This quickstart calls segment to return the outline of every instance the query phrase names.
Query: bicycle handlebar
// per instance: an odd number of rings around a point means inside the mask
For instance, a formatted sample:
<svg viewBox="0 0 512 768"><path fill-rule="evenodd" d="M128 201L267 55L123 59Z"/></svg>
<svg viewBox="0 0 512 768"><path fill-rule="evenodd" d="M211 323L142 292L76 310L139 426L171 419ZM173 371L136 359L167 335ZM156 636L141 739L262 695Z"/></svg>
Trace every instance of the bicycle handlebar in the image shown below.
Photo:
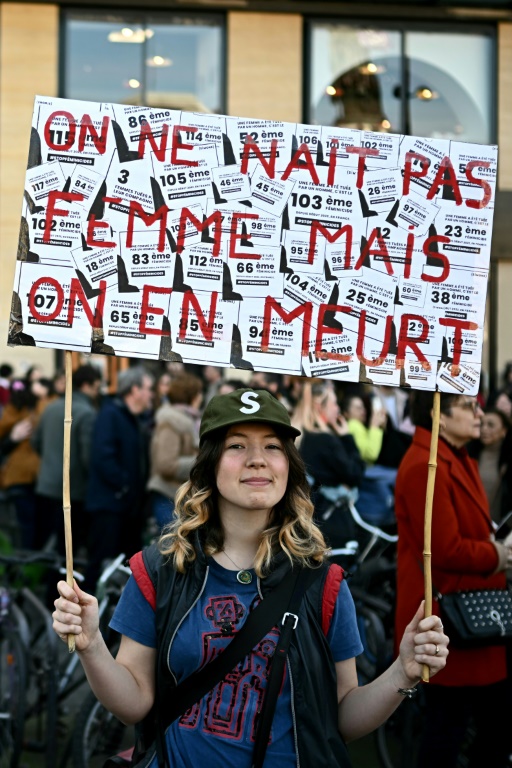
<svg viewBox="0 0 512 768"><path fill-rule="evenodd" d="M119 570L128 575L132 574L131 573L131 569L127 566L123 564L126 559L126 555L124 553L120 553L104 570L98 580L98 585L104 585L115 571Z"/></svg>
<svg viewBox="0 0 512 768"><path fill-rule="evenodd" d="M57 571L65 562L65 557L55 552L43 550L33 551L35 550L18 550L13 553L4 553L0 552L0 563L8 565L18 565L41 564L53 565ZM84 560L77 560L78 564L82 566L86 564Z"/></svg>
<svg viewBox="0 0 512 768"><path fill-rule="evenodd" d="M398 536L387 533L378 527L366 522L361 516L353 503L349 503L349 508L352 516L356 523L365 530L378 538L376 539L381 539L390 543L396 543L398 540Z"/></svg>

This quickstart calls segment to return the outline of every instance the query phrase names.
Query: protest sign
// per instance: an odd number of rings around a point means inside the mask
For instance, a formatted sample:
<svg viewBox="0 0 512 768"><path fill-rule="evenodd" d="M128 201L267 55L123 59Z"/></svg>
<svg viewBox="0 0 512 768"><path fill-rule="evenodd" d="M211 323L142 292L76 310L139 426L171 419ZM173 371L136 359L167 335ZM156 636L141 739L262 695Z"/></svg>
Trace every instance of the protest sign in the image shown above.
<svg viewBox="0 0 512 768"><path fill-rule="evenodd" d="M37 97L35 102L12 303L9 343L154 359L171 360L471 394L478 391L496 178L497 147L451 141L141 107Z"/></svg>

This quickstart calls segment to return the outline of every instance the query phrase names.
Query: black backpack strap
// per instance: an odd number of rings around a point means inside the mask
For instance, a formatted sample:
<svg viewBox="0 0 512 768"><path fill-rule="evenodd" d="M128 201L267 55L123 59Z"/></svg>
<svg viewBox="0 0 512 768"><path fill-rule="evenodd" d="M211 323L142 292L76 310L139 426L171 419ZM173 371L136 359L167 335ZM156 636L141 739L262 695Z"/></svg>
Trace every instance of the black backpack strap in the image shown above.
<svg viewBox="0 0 512 768"><path fill-rule="evenodd" d="M303 568L300 572L293 591L287 610L284 614L281 623L279 640L273 656L265 693L263 705L257 731L253 756L252 768L262 768L268 744L277 702L282 683L287 654L293 634L299 621L299 611L304 595L308 588L322 572L321 568L313 569Z"/></svg>

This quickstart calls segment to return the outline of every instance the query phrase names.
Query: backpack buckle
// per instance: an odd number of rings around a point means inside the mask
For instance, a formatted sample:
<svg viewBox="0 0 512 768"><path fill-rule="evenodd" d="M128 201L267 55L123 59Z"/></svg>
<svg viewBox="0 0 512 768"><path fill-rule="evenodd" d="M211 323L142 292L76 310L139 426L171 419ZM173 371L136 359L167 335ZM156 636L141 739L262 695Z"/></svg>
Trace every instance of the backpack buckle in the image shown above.
<svg viewBox="0 0 512 768"><path fill-rule="evenodd" d="M282 623L282 625L284 625L288 617L291 617L294 621L294 623L292 629L296 629L298 622L299 618L298 615L289 612L285 612L283 616Z"/></svg>

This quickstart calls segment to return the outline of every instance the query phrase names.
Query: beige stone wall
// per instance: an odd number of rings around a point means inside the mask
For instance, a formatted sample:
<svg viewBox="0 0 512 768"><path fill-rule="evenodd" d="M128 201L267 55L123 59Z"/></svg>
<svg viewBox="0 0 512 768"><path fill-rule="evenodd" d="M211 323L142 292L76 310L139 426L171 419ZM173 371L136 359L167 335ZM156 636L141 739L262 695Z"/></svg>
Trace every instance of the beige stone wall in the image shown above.
<svg viewBox="0 0 512 768"><path fill-rule="evenodd" d="M47 373L53 372L54 351L48 350L36 350L29 348L9 348L6 343L12 289L26 165L27 161L34 96L38 94L45 95L57 95L58 83L58 56L59 12L57 6L8 2L0 2L0 361L9 361L20 372L30 365L36 363L43 366Z"/></svg>
<svg viewBox="0 0 512 768"><path fill-rule="evenodd" d="M500 190L512 190L512 53L512 23L501 23L498 30L498 135L499 157L499 174L498 181Z"/></svg>
<svg viewBox="0 0 512 768"><path fill-rule="evenodd" d="M302 121L303 22L301 15L230 12L227 18L227 97L228 113L232 115L296 122Z"/></svg>
<svg viewBox="0 0 512 768"><path fill-rule="evenodd" d="M48 372L53 370L54 351L25 348L8 348L6 343L8 320L33 101L35 94L56 95L58 91L58 59L59 11L57 5L4 2L0 1L0 361L12 361L20 371L34 362L41 363ZM297 14L275 14L232 11L227 14L227 106L229 114L294 122L302 120L303 18ZM502 190L512 190L512 23L500 23L498 31L498 99L499 185ZM512 293L512 263L502 262L499 266L498 283L498 356L500 369L506 360L512 359L509 306Z"/></svg>
<svg viewBox="0 0 512 768"><path fill-rule="evenodd" d="M512 360L511 310L510 310L512 291L512 261L501 261L498 265L497 273L498 313L498 374L501 374L506 362Z"/></svg>
<svg viewBox="0 0 512 768"><path fill-rule="evenodd" d="M497 84L498 102L498 145L499 149L498 176L498 184L499 190L512 191L512 23L500 23L498 30L498 80ZM497 301L498 305L497 350L497 356L498 374L501 374L506 362L512 360L512 335L510 331L511 318L510 299L512 295L512 262L501 260L497 267ZM512 247L509 255L512 257Z"/></svg>

